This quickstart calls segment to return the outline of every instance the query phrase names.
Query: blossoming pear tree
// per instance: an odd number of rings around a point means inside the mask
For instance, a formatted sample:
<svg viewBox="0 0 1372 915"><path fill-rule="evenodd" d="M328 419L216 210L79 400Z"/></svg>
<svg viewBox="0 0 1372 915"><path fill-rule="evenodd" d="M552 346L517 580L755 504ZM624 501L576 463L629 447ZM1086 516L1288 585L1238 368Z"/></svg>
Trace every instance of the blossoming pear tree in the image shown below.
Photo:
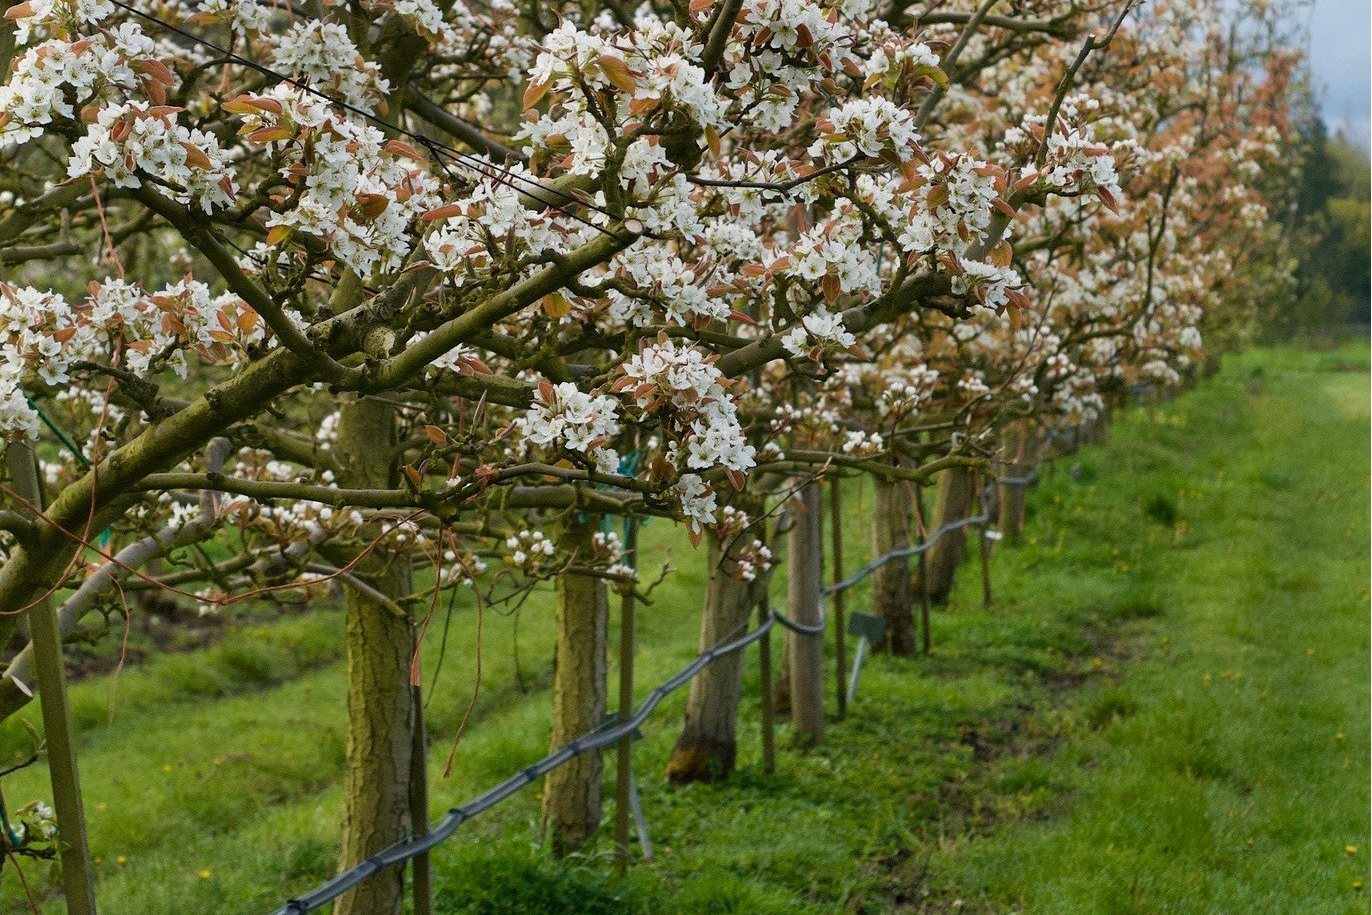
<svg viewBox="0 0 1372 915"><path fill-rule="evenodd" d="M1127 2L923 5L852 0L699 0L638 5L393 0L283 7L251 0L26 0L7 9L0 102L0 349L0 428L10 465L41 461L41 493L5 485L0 529L0 642L49 597L64 631L134 592L173 592L213 612L241 600L342 585L347 600L348 738L341 866L356 864L420 825L410 789L424 771L416 661L423 625L445 589L470 588L479 607L557 579L554 742L592 729L604 718L607 588L642 588L599 519L610 514L676 518L711 562L702 645L744 623L779 542L762 527L778 505L791 504L796 543L818 544L814 481L838 468L878 475L892 527L907 515L896 485L1006 460L1001 441L1099 413L1111 387L1149 377L1170 384L1197 362L1207 315L1225 309L1228 278L1263 258L1264 187L1228 176L1260 172L1284 141L1277 55L1232 58L1222 5L1155 4L1134 27ZM739 671L725 666L693 694L676 770L684 780L731 767ZM599 760L589 756L548 779L543 814L559 850L575 849L599 823ZM340 913L399 913L402 877L392 870L349 892ZM11 715L33 695L28 649L0 677L0 714ZM816 677L813 641L791 644L793 675Z"/></svg>

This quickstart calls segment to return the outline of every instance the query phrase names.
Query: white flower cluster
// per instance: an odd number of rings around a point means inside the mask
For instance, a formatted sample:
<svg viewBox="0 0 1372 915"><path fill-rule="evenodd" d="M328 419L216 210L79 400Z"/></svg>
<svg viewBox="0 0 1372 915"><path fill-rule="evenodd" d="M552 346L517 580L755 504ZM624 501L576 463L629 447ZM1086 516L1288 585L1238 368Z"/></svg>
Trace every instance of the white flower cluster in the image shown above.
<svg viewBox="0 0 1372 915"><path fill-rule="evenodd" d="M929 163L918 166L916 183L922 196L909 214L908 222L901 232L899 242L903 250L910 252L944 251L959 254L978 241L990 221L993 202L998 195L996 184L997 169L982 162L964 156L954 157L941 154Z"/></svg>
<svg viewBox="0 0 1372 915"><path fill-rule="evenodd" d="M772 567L773 553L761 540L755 539L748 544L737 550L734 556L735 574L743 580L751 582L756 580L758 574L765 572Z"/></svg>
<svg viewBox="0 0 1372 915"><path fill-rule="evenodd" d="M15 20L16 25L15 44L21 46L29 45L32 40L53 37L63 38L79 34L92 24L100 22L114 12L115 7L107 0L27 0L27 2L10 6L6 16Z"/></svg>
<svg viewBox="0 0 1372 915"><path fill-rule="evenodd" d="M975 369L968 369L959 380L957 385L958 391L970 398L977 398L990 393L990 388L986 382L984 373Z"/></svg>
<svg viewBox="0 0 1372 915"><path fill-rule="evenodd" d="M141 175L153 177L177 201L186 204L194 203L207 214L232 203L237 185L228 161L213 134L183 126L176 120L180 109L165 107L144 107L133 102L119 106L113 105L101 109L85 135L74 142L67 168L68 177L76 178L98 171L116 187L140 187L143 182Z"/></svg>
<svg viewBox="0 0 1372 915"><path fill-rule="evenodd" d="M841 449L844 454L856 457L869 457L881 453L884 449L884 439L879 433L873 432L869 434L854 430L845 431L845 437Z"/></svg>
<svg viewBox="0 0 1372 915"><path fill-rule="evenodd" d="M333 98L337 98L355 107L372 112L390 89L389 84L381 75L376 65L362 56L342 25L301 16L287 33L272 37L272 69L301 78L303 82Z"/></svg>
<svg viewBox="0 0 1372 915"><path fill-rule="evenodd" d="M1047 138L1046 155L1042 166L1028 171L1023 179L1028 190L1045 191L1062 196L1077 196L1095 193L1113 210L1123 199L1117 165L1117 157L1127 158L1138 153L1137 143L1129 138L1110 145L1098 138L1098 125L1087 122L1089 118L1098 117L1099 100L1083 95L1073 95L1064 100L1058 119ZM1045 120L1043 115L1029 115L1017 126L1006 131L1002 144L1008 158L1013 159L1017 154L1026 157L1039 146L1045 133Z"/></svg>
<svg viewBox="0 0 1372 915"><path fill-rule="evenodd" d="M299 231L323 240L340 259L363 277L398 268L412 247L410 228L414 220L440 203L438 182L410 148L386 139L378 129L357 119L337 113L322 99L281 83L260 96L244 96L225 104L229 110L243 117L248 140L267 143L274 151L284 152L290 161L281 173L301 191L292 208L268 217L267 226L284 232Z"/></svg>
<svg viewBox="0 0 1372 915"><path fill-rule="evenodd" d="M952 277L952 291L958 295L974 295L978 304L973 308L998 313L1011 303L1011 294L1024 284L1015 269L980 261L965 261L961 263L962 272Z"/></svg>
<svg viewBox="0 0 1372 915"><path fill-rule="evenodd" d="M704 527L715 523L718 508L714 489L698 475L691 472L682 475L669 492L677 500L684 519L693 533L699 535Z"/></svg>
<svg viewBox="0 0 1372 915"><path fill-rule="evenodd" d="M530 443L543 447L562 447L589 456L603 473L617 472L619 458L614 449L606 447L607 442L619 432L618 404L614 397L606 395L591 395L580 390L574 383L565 382L554 385L545 382L540 385L534 403L523 416L516 420L516 426Z"/></svg>
<svg viewBox="0 0 1372 915"><path fill-rule="evenodd" d="M543 561L552 557L556 549L554 541L539 531L531 531L526 529L506 538L505 545L508 552L504 558L507 565L527 574L536 574Z"/></svg>
<svg viewBox="0 0 1372 915"><path fill-rule="evenodd" d="M198 0L196 12L200 17L227 24L236 36L244 38L252 34L265 32L269 25L272 6L267 3L256 0Z"/></svg>
<svg viewBox="0 0 1372 915"><path fill-rule="evenodd" d="M848 350L856 346L856 337L846 330L841 314L834 314L822 307L813 313L803 317L800 325L787 332L782 338L782 346L795 357L807 356L818 361L824 352L838 350Z"/></svg>
<svg viewBox="0 0 1372 915"><path fill-rule="evenodd" d="M450 548L443 551L442 558L446 565L443 572L443 579L451 584L459 584L465 587L476 588L475 577L487 572L488 564L482 557L473 553L460 553L455 549Z"/></svg>
<svg viewBox="0 0 1372 915"><path fill-rule="evenodd" d="M612 531L598 531L593 535L591 560L598 567L602 568L610 575L634 577L636 573L633 567L624 562L625 555L620 536Z"/></svg>
<svg viewBox="0 0 1372 915"><path fill-rule="evenodd" d="M753 539L745 544L739 540L752 522L746 512L731 506L726 506L718 513L718 520L714 527L715 534L726 546L727 555L731 562L723 567L726 573L737 579L750 582L756 580L757 575L771 568L773 556L771 551L761 540Z"/></svg>
<svg viewBox="0 0 1372 915"><path fill-rule="evenodd" d="M29 49L13 63L8 81L0 87L0 144L24 143L43 134L44 128L57 118L76 119L73 99L85 105L97 105L139 89L140 77L135 67L147 67L149 61L155 61L155 45L137 26L127 23L74 42L56 39Z"/></svg>
<svg viewBox="0 0 1372 915"><path fill-rule="evenodd" d="M938 55L927 45L921 42L908 43L900 40L878 46L862 65L862 71L865 78L864 87L870 87L882 81L893 82L906 72L918 76L941 76Z"/></svg>
<svg viewBox="0 0 1372 915"><path fill-rule="evenodd" d="M702 50L681 27L647 14L639 16L633 30L615 36L614 42L566 21L543 38L523 101L530 109L552 91L553 102L548 111L530 116L516 137L530 147L535 160L549 160L573 174L595 175L605 166L611 145L619 138L603 121L603 106L587 97L609 92L624 99L621 110L640 118L678 116L701 129L723 130L729 123L724 102L700 66L691 62ZM634 138L626 147L618 164L618 184L639 201L648 201L664 178L679 178L658 136ZM675 187L653 204L674 209L682 189Z"/></svg>
<svg viewBox="0 0 1372 915"><path fill-rule="evenodd" d="M863 223L855 209L845 202L828 220L801 234L773 268L805 280L807 290L818 284L827 302L833 303L842 294L879 293L881 289L875 252L862 239Z"/></svg>
<svg viewBox="0 0 1372 915"><path fill-rule="evenodd" d="M731 311L728 300L721 296L711 296L710 291L697 281L696 272L691 269L674 253L664 246L643 246L630 249L617 259L617 273L639 291L641 296L629 296L616 289L609 290L610 317L642 327L654 320L650 304L656 304L668 323L687 326L708 320L728 321Z"/></svg>
<svg viewBox="0 0 1372 915"><path fill-rule="evenodd" d="M502 168L501 172L482 176L469 196L460 201L442 206L428 213L425 218L438 226L425 237L425 249L431 263L438 269L454 277L488 274L502 252L507 255L567 251L578 236L566 237L557 228L550 214L538 212L525 204L521 191L537 186L537 179L521 165Z"/></svg>
<svg viewBox="0 0 1372 915"><path fill-rule="evenodd" d="M850 0L831 9L812 0L744 0L742 11L723 58L728 81L724 84L735 98L739 120L767 132L781 132L792 124L802 97L837 71L861 72L860 61L853 51L856 35L854 19L868 15L868 0Z"/></svg>
<svg viewBox="0 0 1372 915"><path fill-rule="evenodd" d="M417 33L434 38L441 38L446 36L449 30L444 18L443 10L432 0L394 0L389 5L394 12L410 23ZM462 7L467 4L457 4Z"/></svg>
<svg viewBox="0 0 1372 915"><path fill-rule="evenodd" d="M916 158L919 150L919 135L914 125L914 118L908 110L882 97L851 99L815 122L819 136L809 149L810 155L828 165L863 157L876 158L888 153L901 163Z"/></svg>
<svg viewBox="0 0 1372 915"><path fill-rule="evenodd" d="M922 363L914 363L901 366L898 372L882 372L884 384L877 396L877 411L883 416L912 414L918 412L932 396L941 372Z"/></svg>
<svg viewBox="0 0 1372 915"><path fill-rule="evenodd" d="M231 294L212 295L207 285L185 279L151 294L123 280L110 279L93 288L89 297L75 306L57 293L0 284L0 428L3 438L37 435L37 416L25 401L21 386L33 382L53 387L69 381L68 370L78 360L110 361L117 357L124 368L139 375L165 365L185 378L188 352L197 352L208 361L221 361L263 340L265 332L256 313Z"/></svg>
<svg viewBox="0 0 1372 915"><path fill-rule="evenodd" d="M621 366L622 377L613 384L616 391L630 390L643 413L658 413L665 430L674 440L669 447L669 459L693 471L720 466L733 473L741 474L755 465L755 448L747 442L737 416L737 408L727 386L728 382L714 364L715 360L688 346L679 346L671 340L662 340L644 347Z"/></svg>
<svg viewBox="0 0 1372 915"><path fill-rule="evenodd" d="M1083 194L1093 191L1101 194L1113 206L1123 197L1115 162L1110 149L1096 142L1094 138L1083 131L1073 128L1064 133L1055 132L1049 139L1045 168L1038 179L1046 186L1061 194Z"/></svg>

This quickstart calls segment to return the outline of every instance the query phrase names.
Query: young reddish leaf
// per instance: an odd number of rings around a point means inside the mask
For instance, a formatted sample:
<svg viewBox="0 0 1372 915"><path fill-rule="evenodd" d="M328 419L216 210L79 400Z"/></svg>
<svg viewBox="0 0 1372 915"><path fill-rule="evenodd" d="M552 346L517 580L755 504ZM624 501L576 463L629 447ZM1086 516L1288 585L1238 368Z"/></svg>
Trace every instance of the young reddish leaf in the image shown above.
<svg viewBox="0 0 1372 915"><path fill-rule="evenodd" d="M381 194L367 193L360 193L357 198L360 206L361 212L365 219L370 220L374 219L386 210L390 202L389 198Z"/></svg>
<svg viewBox="0 0 1372 915"><path fill-rule="evenodd" d="M258 109L251 104L247 96L241 95L221 103L221 108L230 113L241 115L251 115L256 114Z"/></svg>
<svg viewBox="0 0 1372 915"><path fill-rule="evenodd" d="M182 140L181 145L186 154L188 164L194 167L205 171L209 171L213 169L213 163L206 152L188 142Z"/></svg>
<svg viewBox="0 0 1372 915"><path fill-rule="evenodd" d="M404 473L416 489L420 488L422 481L422 475L414 466L407 464L402 468Z"/></svg>
<svg viewBox="0 0 1372 915"><path fill-rule="evenodd" d="M555 292L543 297L540 301L542 309L550 318L559 319L570 313L572 303L559 293Z"/></svg>
<svg viewBox="0 0 1372 915"><path fill-rule="evenodd" d="M410 159L422 164L426 161L422 155L409 144L398 140L389 140L383 148L387 152Z"/></svg>
<svg viewBox="0 0 1372 915"><path fill-rule="evenodd" d="M457 216L463 215L464 211L460 204L448 204L426 212L420 217L422 222L428 223Z"/></svg>
<svg viewBox="0 0 1372 915"><path fill-rule="evenodd" d="M617 57L601 54L598 59L601 69L612 84L628 95L633 95L637 87L636 79L625 61Z"/></svg>
<svg viewBox="0 0 1372 915"><path fill-rule="evenodd" d="M247 139L252 142L264 143L268 142L288 140L292 139L292 134L284 128L276 126L266 126L254 130L247 134Z"/></svg>
<svg viewBox="0 0 1372 915"><path fill-rule="evenodd" d="M176 78L172 71L163 62L150 58L146 58L132 62L133 69L146 74L166 85L171 85L176 82Z"/></svg>
<svg viewBox="0 0 1372 915"><path fill-rule="evenodd" d="M535 80L531 82L526 89L523 95L522 104L525 109L531 108L539 102L548 91L550 87L550 83Z"/></svg>

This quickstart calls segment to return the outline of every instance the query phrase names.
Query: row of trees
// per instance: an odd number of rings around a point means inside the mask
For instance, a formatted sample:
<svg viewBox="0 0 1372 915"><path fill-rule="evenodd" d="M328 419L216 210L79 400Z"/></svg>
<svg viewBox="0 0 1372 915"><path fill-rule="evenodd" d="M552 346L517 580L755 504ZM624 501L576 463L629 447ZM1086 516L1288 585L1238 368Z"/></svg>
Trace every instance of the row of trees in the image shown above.
<svg viewBox="0 0 1372 915"><path fill-rule="evenodd" d="M40 611L68 633L88 614L139 592L168 592L212 610L244 599L341 583L347 599L348 740L340 865L354 865L407 833L424 767L416 661L422 624L449 588L469 589L483 606L555 579L557 644L552 736L555 746L604 720L609 597L646 588L604 516L667 517L684 525L709 566L701 647L741 630L783 547L793 616L817 613L822 476L867 473L877 482L872 547L881 552L973 511L978 482L1031 467L1048 432L1094 422L1133 384L1173 385L1248 331L1265 294L1289 271L1277 248L1293 170L1286 96L1297 65L1270 4L1115 0L946 3L772 0L562 4L425 0L297 4L27 0L9 8L0 48L8 79L0 90L0 264L0 422L11 472L0 517L0 643ZM733 766L741 668L726 659L695 681L669 775L678 781L725 776ZM894 653L915 651L913 601L946 595L963 545L943 539L915 578L897 562L880 570L874 592ZM549 776L542 803L554 849L577 849L600 821L600 760L590 754ZM793 637L786 655L794 729L810 741L823 738L817 640ZM402 878L392 871L349 893L339 913L399 913ZM0 679L0 715L12 715L34 695L34 650L23 649ZM999 498L1000 528L1017 533L1023 498L1012 488ZM35 445L48 423L75 440L69 451ZM927 514L910 487L937 482Z"/></svg>

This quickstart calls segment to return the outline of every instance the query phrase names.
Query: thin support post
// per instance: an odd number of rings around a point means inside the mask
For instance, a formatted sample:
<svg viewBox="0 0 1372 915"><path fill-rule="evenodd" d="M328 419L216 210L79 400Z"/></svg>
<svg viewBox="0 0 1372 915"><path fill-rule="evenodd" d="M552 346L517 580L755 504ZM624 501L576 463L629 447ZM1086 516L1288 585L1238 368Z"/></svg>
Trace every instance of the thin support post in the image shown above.
<svg viewBox="0 0 1372 915"><path fill-rule="evenodd" d="M927 529L924 510L923 485L916 482L915 492L916 532L919 546L918 561L919 574L921 585L921 607L922 653L927 656L931 654L931 598L929 586L927 552Z"/></svg>
<svg viewBox="0 0 1372 915"><path fill-rule="evenodd" d="M845 592L837 589L833 594L836 658L835 672L838 714L841 719L846 713L849 691L845 691L844 684L846 666ZM841 479L835 476L830 485L832 582L837 583L842 580L844 573L842 541L842 512Z"/></svg>
<svg viewBox="0 0 1372 915"><path fill-rule="evenodd" d="M615 842L616 863L622 874L627 870L629 855L629 837L631 809L641 820L641 811L637 809L637 794L631 770L631 735L626 734L617 744ZM635 631L636 625L634 592L627 587L621 597L620 639L619 644L619 694L618 711L620 720L625 720L633 714L634 662ZM638 526L637 519L631 516L626 521L624 550L626 564L636 569ZM646 827L641 827L640 841L645 843ZM645 858L651 859L650 849L645 846Z"/></svg>
<svg viewBox="0 0 1372 915"><path fill-rule="evenodd" d="M983 609L989 609L992 604L992 590L990 573L989 554L991 540L988 534L990 519L990 502L988 491L982 487L980 472L974 479L974 491L980 494L979 498L980 510L983 520L978 526L979 534L979 552L982 582L983 600Z"/></svg>
<svg viewBox="0 0 1372 915"><path fill-rule="evenodd" d="M646 862L653 862L653 852L638 786L630 768L629 768L627 781L629 792L629 805L632 811L641 851Z"/></svg>
<svg viewBox="0 0 1372 915"><path fill-rule="evenodd" d="M414 725L412 731L410 811L411 829L416 838L428 833L428 788L427 741L422 686L414 683L411 687L414 713ZM429 852L423 850L412 859L412 898L414 915L432 915L432 884Z"/></svg>
<svg viewBox="0 0 1372 915"><path fill-rule="evenodd" d="M93 872L85 823L73 726L68 699L60 632L52 600L45 596L28 610L35 676L38 689L55 814L58 828L63 890L68 915L96 915ZM26 443L16 442L8 447L8 460L11 479L16 492L36 506L43 506L35 453Z"/></svg>
<svg viewBox="0 0 1372 915"><path fill-rule="evenodd" d="M764 632L758 640L759 650L759 666L761 686L761 714L763 769L766 774L773 774L776 769L775 732L776 722L774 682L772 668L772 660L770 630ZM766 625L772 616L767 598L765 597L758 605L760 625Z"/></svg>
<svg viewBox="0 0 1372 915"><path fill-rule="evenodd" d="M846 691L846 700L849 704L854 700L859 680L861 668L864 662L868 646L867 637L859 637L855 652L853 664Z"/></svg>

